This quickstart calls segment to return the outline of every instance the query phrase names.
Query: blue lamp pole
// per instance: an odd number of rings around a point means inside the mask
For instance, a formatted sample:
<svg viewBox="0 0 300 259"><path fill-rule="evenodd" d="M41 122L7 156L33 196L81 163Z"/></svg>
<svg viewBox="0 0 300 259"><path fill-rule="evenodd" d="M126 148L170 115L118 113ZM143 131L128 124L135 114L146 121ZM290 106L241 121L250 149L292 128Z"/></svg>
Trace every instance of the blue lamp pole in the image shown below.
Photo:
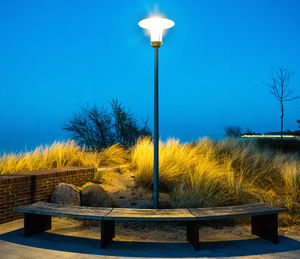
<svg viewBox="0 0 300 259"><path fill-rule="evenodd" d="M154 92L154 160L153 183L153 208L157 209L159 206L159 187L158 189L159 181L159 108L158 103L159 105L158 99L159 95L158 90L158 50L162 43L163 30L173 27L175 23L169 19L158 17L154 17L150 18L144 19L139 22L139 26L150 31L151 37L151 44L154 49Z"/></svg>

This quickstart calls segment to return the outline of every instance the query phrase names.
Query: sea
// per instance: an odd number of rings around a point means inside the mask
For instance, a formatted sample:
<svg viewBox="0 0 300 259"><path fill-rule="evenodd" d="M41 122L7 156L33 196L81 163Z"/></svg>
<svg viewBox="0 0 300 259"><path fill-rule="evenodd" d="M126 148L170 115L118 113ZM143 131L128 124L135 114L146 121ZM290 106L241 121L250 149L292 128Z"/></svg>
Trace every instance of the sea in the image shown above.
<svg viewBox="0 0 300 259"><path fill-rule="evenodd" d="M38 147L43 146L47 146L51 145L55 142L61 142L66 141L71 139L69 135L63 134L6 134L0 134L0 155L11 153L17 154L21 153L30 152ZM181 137L162 136L161 140L164 142L169 138L173 138L178 139L182 143L192 142L204 137L209 137L210 139L217 140L224 138L224 135L210 134L205 135L193 136L179 136Z"/></svg>
<svg viewBox="0 0 300 259"><path fill-rule="evenodd" d="M15 134L13 135L7 134L3 135L0 135L0 155L6 154L9 153L14 153L16 154L28 152L32 151L38 147L43 146L47 146L51 145L55 142L59 142L66 141L71 138L67 136L62 134L60 135L54 135L49 134L45 135L41 134Z"/></svg>

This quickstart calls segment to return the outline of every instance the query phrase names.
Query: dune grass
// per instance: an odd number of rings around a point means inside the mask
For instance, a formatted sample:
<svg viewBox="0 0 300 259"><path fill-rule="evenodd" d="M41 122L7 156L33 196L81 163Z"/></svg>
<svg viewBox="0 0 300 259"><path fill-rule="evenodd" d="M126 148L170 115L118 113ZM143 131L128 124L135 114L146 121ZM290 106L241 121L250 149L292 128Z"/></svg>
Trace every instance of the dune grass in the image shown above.
<svg viewBox="0 0 300 259"><path fill-rule="evenodd" d="M194 143L180 144L179 140L171 139L164 143L160 143L159 170L160 191L170 193L171 203L174 208L183 207L204 207L242 204L254 202L264 202L278 206L283 206L289 208L289 216L285 218L288 225L290 221L300 223L300 161L299 154L284 154L260 148L255 141L232 139L228 138L220 141L214 141L204 138ZM136 173L135 180L138 187L152 190L153 178L153 144L151 138L144 138L139 140L133 148L126 150L119 145L114 145L100 152L91 152L81 148L72 141L54 143L50 146L41 146L30 152L18 154L6 154L0 157L0 174L17 173L42 169L58 168L72 166L88 166L95 167L120 165L130 163L131 167Z"/></svg>
<svg viewBox="0 0 300 259"><path fill-rule="evenodd" d="M124 164L128 162L129 156L128 151L124 149L119 145L114 145L100 152L91 152L87 151L83 148L81 148L73 141L68 141L66 142L55 142L50 146L41 146L30 152L15 154L4 154L0 159L0 174L14 173L18 173L43 169L59 168L73 166L97 167L104 166Z"/></svg>
<svg viewBox="0 0 300 259"><path fill-rule="evenodd" d="M240 204L255 202L266 202L274 205L287 207L292 215L299 218L300 206L300 165L299 156L283 154L260 149L254 141L246 141L228 138L221 141L214 141L204 138L195 143L187 144L180 144L178 140L170 139L165 143L160 143L159 159L160 183L160 190L171 193L173 207L204 207ZM132 164L136 170L136 184L145 188L152 188L153 162L153 146L150 138L140 139L132 152Z"/></svg>

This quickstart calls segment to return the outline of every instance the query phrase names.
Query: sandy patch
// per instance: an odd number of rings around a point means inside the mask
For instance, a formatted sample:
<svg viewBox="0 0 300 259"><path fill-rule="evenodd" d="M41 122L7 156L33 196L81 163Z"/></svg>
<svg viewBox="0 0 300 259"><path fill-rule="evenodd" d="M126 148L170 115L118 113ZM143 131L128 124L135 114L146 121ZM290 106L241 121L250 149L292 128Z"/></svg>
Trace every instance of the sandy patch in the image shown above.
<svg viewBox="0 0 300 259"><path fill-rule="evenodd" d="M145 208L152 208L153 204L152 199L153 195L151 191L148 191L142 188L135 187L135 172L128 166L119 168L117 167L111 170L101 170L101 187L108 192L109 196L114 200L116 206L119 207ZM170 196L166 193L160 193L160 203L161 207L166 208L170 208Z"/></svg>

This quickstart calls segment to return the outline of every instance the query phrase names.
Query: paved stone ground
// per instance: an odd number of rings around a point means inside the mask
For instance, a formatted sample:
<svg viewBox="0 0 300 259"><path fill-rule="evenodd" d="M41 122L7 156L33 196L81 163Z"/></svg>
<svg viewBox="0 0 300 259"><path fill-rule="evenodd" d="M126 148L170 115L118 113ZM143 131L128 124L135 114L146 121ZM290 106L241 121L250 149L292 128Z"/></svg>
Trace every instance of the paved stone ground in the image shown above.
<svg viewBox="0 0 300 259"><path fill-rule="evenodd" d="M17 220L0 225L0 259L27 258L29 259L40 258L122 258L126 259L135 258L243 258L300 258L300 228L280 229L279 245L275 245L270 242L257 238L251 235L249 226L245 226L225 227L221 229L214 229L207 227L200 229L201 251L195 251L190 245L185 242L185 230L184 226L163 226L165 225L154 226L142 224L118 223L116 227L117 235L115 241L105 249L100 249L100 227L90 223L84 224L81 222L68 219L57 218L53 218L53 227L50 231L25 238L23 235L23 220Z"/></svg>

